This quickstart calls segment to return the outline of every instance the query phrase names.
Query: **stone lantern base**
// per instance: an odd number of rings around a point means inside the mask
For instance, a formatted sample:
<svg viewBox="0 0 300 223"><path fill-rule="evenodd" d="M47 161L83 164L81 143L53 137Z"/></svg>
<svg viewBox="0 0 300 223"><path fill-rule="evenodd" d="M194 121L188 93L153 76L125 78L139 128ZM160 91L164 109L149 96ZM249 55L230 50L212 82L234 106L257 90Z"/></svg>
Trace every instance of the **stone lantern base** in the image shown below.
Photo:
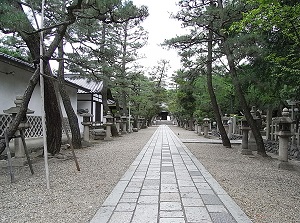
<svg viewBox="0 0 300 223"><path fill-rule="evenodd" d="M28 162L26 158L22 158L18 157L19 158L13 157L12 157L11 161L11 165L14 167L22 167L28 164ZM8 161L6 160L0 160L0 167L5 168L8 166Z"/></svg>
<svg viewBox="0 0 300 223"><path fill-rule="evenodd" d="M277 165L278 169L289 170L293 171L294 170L295 170L294 166L289 163L290 162L282 161L278 161Z"/></svg>

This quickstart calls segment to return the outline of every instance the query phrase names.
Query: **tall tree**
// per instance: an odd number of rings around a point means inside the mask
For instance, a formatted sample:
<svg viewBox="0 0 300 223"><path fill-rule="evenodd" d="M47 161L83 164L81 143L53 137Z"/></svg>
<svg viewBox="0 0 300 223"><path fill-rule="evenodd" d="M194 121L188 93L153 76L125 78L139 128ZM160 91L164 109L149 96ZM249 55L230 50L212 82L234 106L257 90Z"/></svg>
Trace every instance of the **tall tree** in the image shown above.
<svg viewBox="0 0 300 223"><path fill-rule="evenodd" d="M139 59L138 50L146 44L147 38L147 33L141 25L141 23L145 18L141 18L139 19L135 19L119 25L115 25L115 30L112 34L117 36L116 43L118 47L120 52L119 54L120 56L116 58L115 68L116 70L115 80L113 82L116 93L116 97L119 98L120 103L123 109L123 113L127 114L127 105L129 94L130 87L132 89L134 79L130 78L142 73L141 68L135 63Z"/></svg>
<svg viewBox="0 0 300 223"><path fill-rule="evenodd" d="M85 19L82 19L80 25L72 28L69 35L69 41L72 45L73 49L73 53L69 53L68 68L73 72L79 73L86 78L98 81L103 81L103 90L102 88L104 110L108 112L108 106L106 101L108 88L113 88L116 93L116 99L120 101L122 107L126 112L126 98L130 83L128 76L129 72L136 72L136 66L132 65L137 59L137 49L141 48L145 43L146 39L146 34L140 24L148 15L147 10L141 11L138 14L138 9L133 5L131 1L128 1L124 10L130 13L138 15L129 19L111 24L104 23L101 25L96 21L92 23ZM85 37L83 42L81 37L83 34Z"/></svg>
<svg viewBox="0 0 300 223"><path fill-rule="evenodd" d="M1 5L2 10L0 15L2 23L0 27L3 33L18 33L26 44L34 61L38 61L40 56L39 47L39 35L31 22L28 18L23 8L23 3L16 1L4 1ZM59 151L61 139L61 118L58 110L58 106L54 91L53 82L49 79L45 79L45 100L46 102L45 106L47 125L47 142L50 153L54 154ZM37 70L32 78L30 83L24 95L24 101L18 114L13 124L9 127L8 134L10 139L18 127L20 121L25 114L33 90L38 80L39 71ZM49 60L54 52L62 36L57 35L52 42L44 54L44 62L45 68L44 73L51 76L51 72L49 64ZM69 6L68 22L58 28L58 33L63 34L67 26L66 24L72 23L75 19L72 11L80 6L78 4ZM3 142L0 147L2 152L4 148ZM8 19L12 14L15 15L15 18Z"/></svg>
<svg viewBox="0 0 300 223"><path fill-rule="evenodd" d="M251 129L257 144L257 150L258 154L262 156L266 156L266 153L264 144L263 139L258 126L250 112L250 109L240 84L240 80L239 80L237 68L234 55L234 46L230 40L230 36L226 32L229 28L232 23L238 19L242 19L240 17L241 8L240 7L244 8L244 4L238 4L236 5L228 3L223 3L223 0L217 0L217 6L212 5L213 11L215 7L217 9L219 21L220 26L214 31L222 37L221 42L222 50L226 57L228 64L229 68L229 72L231 76L234 85L245 116ZM229 12L235 12L230 14ZM242 57L238 59L243 59Z"/></svg>
<svg viewBox="0 0 300 223"><path fill-rule="evenodd" d="M184 51L182 54L185 57L190 61L194 58L198 64L193 65L197 68L200 74L203 70L206 75L207 79L207 86L216 120L218 125L222 140L224 146L231 147L231 144L223 125L221 116L220 111L214 90L212 81L213 71L213 63L216 59L216 55L212 54L217 51L212 47L219 42L219 37L213 33L214 25L212 21L214 20L213 15L209 14L209 8L213 3L210 1L188 1L184 1L180 1L180 5L181 9L177 14L175 18L182 22L184 27L191 27L189 35L174 38L169 41L166 41L167 44L180 48ZM202 60L207 61L204 64ZM190 66L191 62L186 65ZM207 46L203 45L207 43ZM207 56L203 55L207 54Z"/></svg>
<svg viewBox="0 0 300 223"><path fill-rule="evenodd" d="M44 73L50 75L51 73L49 62L58 46L64 36L69 25L75 23L77 19L84 17L89 19L101 21L105 23L121 22L129 20L140 16L140 14L147 14L147 10L144 6L139 9L135 7L127 8L128 4L123 5L121 1L115 1L111 0L103 1L87 1L79 0L70 3L66 8L65 16L64 16L59 24L51 24L51 19L45 24L49 25L44 30L54 35L45 50L43 59L45 66ZM4 34L13 33L17 33L23 40L26 44L34 61L38 61L40 53L39 50L39 30L34 27L23 8L25 6L30 6L32 2L24 2L4 0L0 5L0 28ZM47 148L52 148L52 153L59 151L61 137L61 127L56 129L55 125L61 123L58 110L57 112L58 105L51 106L50 103L54 103L58 100L53 100L49 98L51 96L55 97L51 81L46 78L46 91L49 90L48 98L46 106L48 115L46 113L47 121L49 139L46 141L54 143ZM38 68L32 77L28 86L24 94L24 100L14 122L10 126L8 132L9 139L11 138L16 130L21 120L24 116L33 90L38 80L39 74ZM6 143L1 139L0 146L0 152L2 153ZM55 117L60 119L56 121L49 121ZM55 111L48 113L52 109L56 109ZM51 2L55 3L56 0Z"/></svg>

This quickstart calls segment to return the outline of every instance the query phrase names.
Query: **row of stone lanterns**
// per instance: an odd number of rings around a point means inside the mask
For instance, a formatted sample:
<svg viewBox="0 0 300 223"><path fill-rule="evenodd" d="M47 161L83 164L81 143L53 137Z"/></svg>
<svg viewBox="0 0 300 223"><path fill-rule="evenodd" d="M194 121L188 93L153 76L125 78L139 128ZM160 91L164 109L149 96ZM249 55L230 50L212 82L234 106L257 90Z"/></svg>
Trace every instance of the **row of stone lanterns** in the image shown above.
<svg viewBox="0 0 300 223"><path fill-rule="evenodd" d="M111 127L114 123L115 120L116 127L118 134L125 134L133 132L133 129L137 131L143 127L143 125L145 118L141 117L138 120L137 124L137 128L134 128L133 127L133 121L132 117L126 116L125 114L121 116L117 113L114 118L109 110L106 116L103 117L106 119L106 123L104 125L106 128L106 130L102 129L93 129L94 139L99 139L110 140L112 139L111 132ZM83 136L84 141L89 142L90 140L90 131L92 124L91 117L93 117L93 115L87 112L80 115L83 117L83 122L81 123L84 127Z"/></svg>
<svg viewBox="0 0 300 223"><path fill-rule="evenodd" d="M278 168L285 168L289 165L287 164L288 160L288 150L289 140L293 134L291 127L293 123L293 121L289 116L289 110L285 107L282 112L282 117L278 117L274 119L274 122L278 124L278 129L276 133L276 134L279 138L279 154L278 158L279 162ZM248 133L249 135L250 128L245 118L244 117L241 121L241 129L243 133L242 144L242 148L241 153L244 155L252 155L253 148L249 146ZM254 119L257 123L257 118L254 117Z"/></svg>
<svg viewBox="0 0 300 223"><path fill-rule="evenodd" d="M206 117L206 118L203 119L203 125L202 123L203 130L203 135L206 139L208 136L210 123L210 119ZM201 126L198 122L197 120L196 122L195 129L197 134L200 135L202 134L201 131Z"/></svg>

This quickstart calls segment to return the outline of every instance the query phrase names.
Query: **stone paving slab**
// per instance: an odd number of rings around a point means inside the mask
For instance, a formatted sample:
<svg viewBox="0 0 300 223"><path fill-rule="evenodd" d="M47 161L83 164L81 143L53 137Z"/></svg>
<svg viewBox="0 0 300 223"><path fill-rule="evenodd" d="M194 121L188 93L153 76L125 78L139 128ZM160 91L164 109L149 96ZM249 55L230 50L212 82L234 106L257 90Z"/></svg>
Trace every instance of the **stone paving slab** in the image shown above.
<svg viewBox="0 0 300 223"><path fill-rule="evenodd" d="M251 221L213 177L172 131L168 126L161 125L153 135L111 193L89 223L198 223L251 223Z"/></svg>

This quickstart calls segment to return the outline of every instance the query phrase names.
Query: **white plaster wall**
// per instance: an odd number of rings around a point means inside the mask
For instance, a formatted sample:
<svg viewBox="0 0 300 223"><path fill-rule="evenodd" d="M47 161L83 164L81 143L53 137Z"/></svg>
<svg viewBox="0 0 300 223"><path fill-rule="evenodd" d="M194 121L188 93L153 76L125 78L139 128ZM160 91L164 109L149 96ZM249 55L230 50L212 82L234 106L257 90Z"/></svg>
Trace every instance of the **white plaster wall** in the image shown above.
<svg viewBox="0 0 300 223"><path fill-rule="evenodd" d="M9 65L0 61L0 101L0 113L3 114L3 110L5 110L11 107L15 106L14 101L17 95L23 95L26 88L28 84L28 82L32 74L31 72L20 68ZM37 108L40 108L40 102L35 102L39 100L37 99L33 99L29 106L32 110L37 110ZM37 93L36 88L33 94L33 97L36 97ZM6 74L2 72L9 72L7 73L14 72L11 74Z"/></svg>
<svg viewBox="0 0 300 223"><path fill-rule="evenodd" d="M2 111L15 106L14 101L17 95L23 95L27 87L29 80L33 73L30 71L4 63L0 60L0 115L5 113ZM42 112L41 101L40 86L36 85L29 103L28 108L35 112L31 115L37 116L41 116ZM71 103L74 110L77 115L77 89L66 85L66 89L70 97ZM64 118L66 117L66 113L61 100L61 106ZM80 127L81 125L80 116L78 116L79 122ZM8 72L10 74L4 74Z"/></svg>

